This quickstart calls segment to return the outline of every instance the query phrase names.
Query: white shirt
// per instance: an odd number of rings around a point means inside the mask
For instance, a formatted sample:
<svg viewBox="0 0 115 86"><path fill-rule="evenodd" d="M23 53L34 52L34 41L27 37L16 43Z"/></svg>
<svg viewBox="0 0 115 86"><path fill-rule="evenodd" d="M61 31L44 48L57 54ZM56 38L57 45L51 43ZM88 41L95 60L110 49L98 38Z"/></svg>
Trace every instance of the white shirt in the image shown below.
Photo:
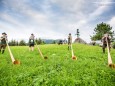
<svg viewBox="0 0 115 86"><path fill-rule="evenodd" d="M34 40L35 36L33 35L31 35L29 39L30 39Z"/></svg>

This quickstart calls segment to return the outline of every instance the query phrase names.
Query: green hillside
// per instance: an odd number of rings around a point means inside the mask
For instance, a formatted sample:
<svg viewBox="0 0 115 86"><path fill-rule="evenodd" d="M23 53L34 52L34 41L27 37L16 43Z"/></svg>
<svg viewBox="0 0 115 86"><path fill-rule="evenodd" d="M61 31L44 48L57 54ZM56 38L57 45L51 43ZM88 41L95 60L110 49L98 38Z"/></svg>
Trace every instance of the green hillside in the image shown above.
<svg viewBox="0 0 115 86"><path fill-rule="evenodd" d="M37 48L35 48L34 52L29 52L29 50L27 46L21 46L11 47L11 50L15 58L16 59L20 60L21 64L19 65L13 65L11 62L10 56L7 48L4 54L0 54L0 86L115 86L115 69L112 69L107 66L107 51L105 55L104 53L103 55L101 47L96 46L92 46L79 44L73 44L73 47L75 56L77 56L77 60L72 60L71 57L71 51L68 51L67 49L67 45L52 45L48 44L50 45L40 45L40 48L44 55L45 56L49 57L48 58L47 60L42 59L39 54ZM112 49L111 52L112 59L115 64L115 50Z"/></svg>

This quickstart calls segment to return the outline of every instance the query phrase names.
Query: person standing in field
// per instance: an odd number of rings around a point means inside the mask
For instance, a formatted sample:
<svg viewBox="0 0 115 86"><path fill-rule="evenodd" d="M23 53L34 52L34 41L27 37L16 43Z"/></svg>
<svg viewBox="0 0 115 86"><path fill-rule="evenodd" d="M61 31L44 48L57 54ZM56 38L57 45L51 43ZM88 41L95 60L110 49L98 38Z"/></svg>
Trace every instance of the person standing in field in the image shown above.
<svg viewBox="0 0 115 86"><path fill-rule="evenodd" d="M105 35L101 38L103 39L101 40L103 45L102 46L103 53L105 53L105 48L107 47L107 43L108 41L109 50L109 52L111 47L110 46L111 43L110 38L108 33L104 34ZM106 41L106 39L107 39L107 40Z"/></svg>
<svg viewBox="0 0 115 86"><path fill-rule="evenodd" d="M0 53L2 53L3 54L6 48L7 44L6 45L7 38L7 34L5 32L1 34L3 35L0 37Z"/></svg>
<svg viewBox="0 0 115 86"><path fill-rule="evenodd" d="M29 50L32 51L34 50L34 43L35 45L34 40L35 42L34 38L35 38L34 34L31 34L30 38L29 39Z"/></svg>
<svg viewBox="0 0 115 86"><path fill-rule="evenodd" d="M71 49L72 39L71 33L69 33L68 40L68 50L70 50Z"/></svg>

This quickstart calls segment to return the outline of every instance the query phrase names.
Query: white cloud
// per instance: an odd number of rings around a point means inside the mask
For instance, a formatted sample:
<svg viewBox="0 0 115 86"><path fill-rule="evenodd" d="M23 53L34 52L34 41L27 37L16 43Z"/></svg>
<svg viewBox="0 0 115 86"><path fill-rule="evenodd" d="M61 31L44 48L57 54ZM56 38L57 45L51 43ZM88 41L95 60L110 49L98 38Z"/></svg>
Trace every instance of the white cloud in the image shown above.
<svg viewBox="0 0 115 86"><path fill-rule="evenodd" d="M114 31L115 31L115 16L111 18L107 23L111 25L109 26L112 26Z"/></svg>
<svg viewBox="0 0 115 86"><path fill-rule="evenodd" d="M24 27L24 25L17 21L15 20L17 19L15 19L9 15L5 13L2 13L0 14L1 18L2 19L13 25L17 26L18 27Z"/></svg>
<svg viewBox="0 0 115 86"><path fill-rule="evenodd" d="M95 10L94 11L94 12L89 15L91 19L92 18L96 18L94 17L101 15L102 13L110 8L110 6L105 5L103 6L102 6L98 5L100 6L96 5L99 7ZM109 2L107 1L112 1L110 0L104 0L103 4Z"/></svg>
<svg viewBox="0 0 115 86"><path fill-rule="evenodd" d="M74 12L74 13L78 11L80 11L80 8L81 10L85 2L84 0L51 0L53 4L54 3L60 5L61 8L65 11Z"/></svg>
<svg viewBox="0 0 115 86"><path fill-rule="evenodd" d="M107 22L113 26L115 26L115 16L111 18L111 19Z"/></svg>

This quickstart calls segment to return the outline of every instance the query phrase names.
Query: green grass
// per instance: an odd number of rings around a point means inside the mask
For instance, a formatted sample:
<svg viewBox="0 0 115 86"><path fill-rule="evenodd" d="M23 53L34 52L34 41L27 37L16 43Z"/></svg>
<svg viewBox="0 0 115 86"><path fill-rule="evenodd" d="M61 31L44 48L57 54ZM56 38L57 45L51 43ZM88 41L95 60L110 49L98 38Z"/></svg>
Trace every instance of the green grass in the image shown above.
<svg viewBox="0 0 115 86"><path fill-rule="evenodd" d="M0 54L0 86L115 86L115 69L112 69L107 66L107 51L104 55L102 52L102 51L101 47L96 46L92 46L79 44L73 44L73 47L75 56L77 56L77 60L72 60L71 57L71 51L68 51L67 49L67 45L40 45L40 48L44 55L44 56L48 56L48 59L46 60L42 59L39 54L37 48L35 48L34 52L29 52L29 50L27 46L18 47L20 46L13 47L10 47L13 54L15 58L16 59L20 60L21 64L19 65L13 65L11 62L11 61L7 48L4 54ZM112 49L111 52L112 59L115 64L115 50Z"/></svg>

